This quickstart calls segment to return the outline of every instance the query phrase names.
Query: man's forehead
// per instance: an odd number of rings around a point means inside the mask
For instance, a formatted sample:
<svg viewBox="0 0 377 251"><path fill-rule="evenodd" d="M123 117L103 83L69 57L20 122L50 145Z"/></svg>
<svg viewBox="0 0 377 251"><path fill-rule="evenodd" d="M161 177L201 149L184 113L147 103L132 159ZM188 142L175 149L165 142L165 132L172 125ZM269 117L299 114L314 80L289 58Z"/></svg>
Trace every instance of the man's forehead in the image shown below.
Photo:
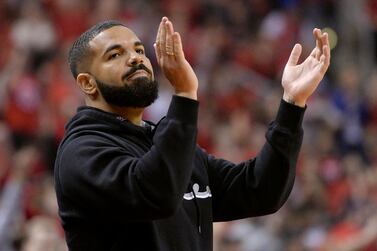
<svg viewBox="0 0 377 251"><path fill-rule="evenodd" d="M136 42L140 41L140 40L133 31L126 27L122 26L118 25L120 26L115 26L105 30L101 32L90 41L90 47L95 50L100 50L104 49L112 44L117 43L129 43L133 44Z"/></svg>

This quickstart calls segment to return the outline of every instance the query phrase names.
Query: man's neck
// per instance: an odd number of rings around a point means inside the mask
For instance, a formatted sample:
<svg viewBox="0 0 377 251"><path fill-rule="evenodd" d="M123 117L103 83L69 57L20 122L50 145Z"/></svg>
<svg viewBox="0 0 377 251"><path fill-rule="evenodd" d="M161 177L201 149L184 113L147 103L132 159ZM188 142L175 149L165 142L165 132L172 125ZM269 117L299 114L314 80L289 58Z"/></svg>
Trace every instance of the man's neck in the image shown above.
<svg viewBox="0 0 377 251"><path fill-rule="evenodd" d="M144 108L139 108L121 107L112 105L105 103L101 104L92 102L86 102L87 105L90 106L100 109L107 112L116 114L129 121L133 124L140 126L142 126L142 118L144 110Z"/></svg>
<svg viewBox="0 0 377 251"><path fill-rule="evenodd" d="M126 119L132 123L138 126L142 126L142 119L144 108L134 108L124 107L126 108L120 107L113 107L112 111L109 112L111 112L120 115L121 117Z"/></svg>

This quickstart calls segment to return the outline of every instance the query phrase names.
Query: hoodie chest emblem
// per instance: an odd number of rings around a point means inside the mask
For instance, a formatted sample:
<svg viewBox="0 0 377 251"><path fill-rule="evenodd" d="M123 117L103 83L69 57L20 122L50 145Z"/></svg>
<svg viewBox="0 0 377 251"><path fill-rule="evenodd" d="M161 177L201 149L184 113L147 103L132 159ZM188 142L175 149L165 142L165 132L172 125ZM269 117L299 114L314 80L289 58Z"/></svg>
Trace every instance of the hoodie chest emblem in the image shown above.
<svg viewBox="0 0 377 251"><path fill-rule="evenodd" d="M191 200L195 198L205 199L206 198L212 197L211 191L209 187L210 186L206 186L206 190L202 192L199 191L200 189L199 185L196 182L192 187L192 191L184 194L183 199L187 200Z"/></svg>

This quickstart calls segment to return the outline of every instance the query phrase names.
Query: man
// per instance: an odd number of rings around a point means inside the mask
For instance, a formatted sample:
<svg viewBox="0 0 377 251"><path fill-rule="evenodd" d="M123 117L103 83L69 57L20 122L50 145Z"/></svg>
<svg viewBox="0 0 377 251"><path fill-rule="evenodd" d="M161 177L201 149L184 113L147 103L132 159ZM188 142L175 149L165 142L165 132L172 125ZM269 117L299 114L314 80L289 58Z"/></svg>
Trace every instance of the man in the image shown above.
<svg viewBox="0 0 377 251"><path fill-rule="evenodd" d="M150 61L145 54L143 44L133 32L117 21L108 21L96 25L81 35L70 50L70 66L77 83L85 95L86 106L79 108L77 113L66 126L66 135L59 148L55 168L56 189L60 215L70 250L178 250L203 251L212 250L212 222L217 221L226 221L272 213L278 210L286 200L292 188L295 174L295 166L302 139L301 125L306 101L319 84L329 66L330 58L328 35L317 29L313 31L317 44L310 56L302 64L297 65L302 50L299 44L295 45L285 68L282 82L284 93L276 119L270 126L266 134L267 140L260 153L254 158L237 165L210 155L196 145L198 104L197 99L198 79L185 58L179 33L175 32L171 22L165 16L161 21L154 47L159 65L175 91L166 117L156 125L142 121L143 110L157 98L157 87Z"/></svg>

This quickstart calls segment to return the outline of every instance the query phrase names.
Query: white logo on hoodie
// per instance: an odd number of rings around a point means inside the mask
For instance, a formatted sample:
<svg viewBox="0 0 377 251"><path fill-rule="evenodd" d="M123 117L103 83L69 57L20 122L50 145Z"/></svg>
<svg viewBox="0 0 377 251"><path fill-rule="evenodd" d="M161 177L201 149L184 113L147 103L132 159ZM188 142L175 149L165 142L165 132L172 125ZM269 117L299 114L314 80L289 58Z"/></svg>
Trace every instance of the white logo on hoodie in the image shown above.
<svg viewBox="0 0 377 251"><path fill-rule="evenodd" d="M206 191L202 192L199 192L199 185L196 183L194 183L192 188L193 192L185 193L183 197L186 200L191 200L195 198L206 199L204 198L212 197L211 191L209 187L210 186L206 186Z"/></svg>

